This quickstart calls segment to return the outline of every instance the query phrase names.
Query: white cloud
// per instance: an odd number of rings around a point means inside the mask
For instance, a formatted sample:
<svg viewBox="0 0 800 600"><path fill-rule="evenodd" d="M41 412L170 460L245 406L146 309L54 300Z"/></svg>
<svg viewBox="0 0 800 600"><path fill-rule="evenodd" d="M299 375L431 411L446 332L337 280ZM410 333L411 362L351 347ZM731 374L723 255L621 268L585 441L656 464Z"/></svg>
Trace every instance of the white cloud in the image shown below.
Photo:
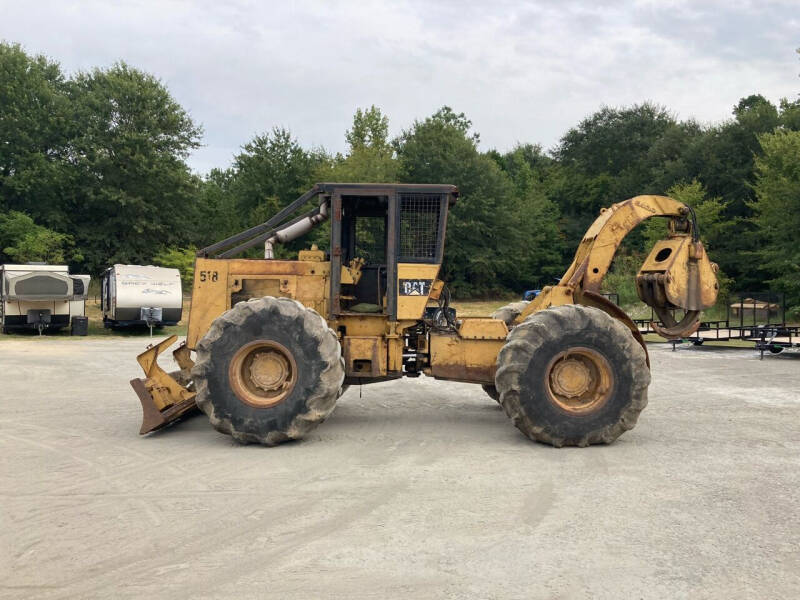
<svg viewBox="0 0 800 600"><path fill-rule="evenodd" d="M618 105L651 100L665 105L683 118L717 121L727 118L738 98L758 91L773 100L800 92L796 7L788 2L741 3L634 0L626 3L570 2L323 2L65 2L7 3L1 7L0 38L22 43L30 53L44 53L60 61L68 71L124 61L161 77L181 104L205 127L204 146L189 161L197 171L226 165L242 143L277 124L289 127L303 144L341 150L355 108L377 104L389 115L394 133L446 103L470 116L486 147L510 148L515 142L538 142L550 147L571 126L603 104Z"/></svg>

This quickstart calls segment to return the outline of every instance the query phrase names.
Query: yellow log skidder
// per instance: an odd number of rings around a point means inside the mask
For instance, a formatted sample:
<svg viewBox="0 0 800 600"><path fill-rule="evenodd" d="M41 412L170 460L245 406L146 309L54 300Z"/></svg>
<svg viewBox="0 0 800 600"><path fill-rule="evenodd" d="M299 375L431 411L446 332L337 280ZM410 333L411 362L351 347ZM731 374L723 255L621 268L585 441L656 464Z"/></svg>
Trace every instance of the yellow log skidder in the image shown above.
<svg viewBox="0 0 800 600"><path fill-rule="evenodd" d="M646 347L632 319L600 293L602 281L623 238L641 222L652 217L669 218L669 236L655 245L636 276L638 294L659 316L658 333L667 338L683 337L697 330L701 311L715 304L718 289L715 266L706 255L691 208L664 196L638 196L604 209L586 233L566 274L530 303L514 303L485 318L460 317L450 305L448 289L438 277L443 256L448 209L457 201L458 190L448 185L352 184L320 183L265 223L198 251L186 341L173 353L181 370L168 374L158 366L157 357L177 339L173 335L137 357L146 377L131 382L143 406L142 435L161 428L200 407L215 428L241 441L272 445L300 437L326 419L346 386L419 376L481 384L527 437L556 446L609 443L634 426L646 403L650 374ZM297 260L274 259L274 245L296 239L330 218L330 248L301 250ZM232 258L263 244L265 259ZM290 218L311 203L311 211Z"/></svg>

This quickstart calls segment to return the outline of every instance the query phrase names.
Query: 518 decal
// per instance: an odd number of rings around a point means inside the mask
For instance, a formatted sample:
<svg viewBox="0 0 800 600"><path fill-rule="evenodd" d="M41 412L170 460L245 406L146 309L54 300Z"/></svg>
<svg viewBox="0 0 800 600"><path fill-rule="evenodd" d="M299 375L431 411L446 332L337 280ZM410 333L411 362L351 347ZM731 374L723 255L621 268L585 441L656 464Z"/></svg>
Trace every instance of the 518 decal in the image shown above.
<svg viewBox="0 0 800 600"><path fill-rule="evenodd" d="M219 276L217 271L209 271L201 270L199 273L199 278L201 282L209 281L214 282L218 281Z"/></svg>

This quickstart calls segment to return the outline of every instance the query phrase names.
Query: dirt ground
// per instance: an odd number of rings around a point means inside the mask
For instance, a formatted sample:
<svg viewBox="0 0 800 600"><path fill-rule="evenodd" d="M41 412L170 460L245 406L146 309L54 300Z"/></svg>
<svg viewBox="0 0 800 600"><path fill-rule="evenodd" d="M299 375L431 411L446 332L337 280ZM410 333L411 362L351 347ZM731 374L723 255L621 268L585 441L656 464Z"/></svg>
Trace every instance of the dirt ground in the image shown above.
<svg viewBox="0 0 800 600"><path fill-rule="evenodd" d="M754 351L651 345L653 376L649 404L636 428L610 446L559 450L527 441L479 387L421 379L350 388L331 418L306 440L272 449L238 445L210 428L203 415L145 439L137 436L141 409L127 381L138 374L134 357L147 340L132 338L32 338L0 341L0 596L11 598L141 598L145 597L240 598L797 598L800 588L800 356L785 354L759 361Z"/></svg>

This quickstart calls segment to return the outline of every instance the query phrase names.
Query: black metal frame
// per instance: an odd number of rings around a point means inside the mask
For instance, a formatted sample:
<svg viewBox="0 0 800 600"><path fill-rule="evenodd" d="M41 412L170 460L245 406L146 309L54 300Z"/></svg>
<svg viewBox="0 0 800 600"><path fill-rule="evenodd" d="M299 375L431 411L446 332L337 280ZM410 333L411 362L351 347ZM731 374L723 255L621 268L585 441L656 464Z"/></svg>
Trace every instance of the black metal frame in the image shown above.
<svg viewBox="0 0 800 600"><path fill-rule="evenodd" d="M450 201L446 193L439 192L437 193L429 193L426 195L440 195L440 201L438 217L438 225L436 235L436 244L434 257L430 258L424 258L399 255L400 247L400 237L402 233L400 229L401 223L401 214L402 198L398 197L395 208L396 212L397 230L398 262L405 263L436 264L441 264L443 259L445 241L447 216L448 208ZM414 190L414 194L425 193Z"/></svg>
<svg viewBox="0 0 800 600"><path fill-rule="evenodd" d="M442 194L448 203L443 205L440 215L440 227L439 236L443 246L447 207L455 204L458 194L457 186L437 184L321 183L317 183L309 190L281 210L268 221L198 250L196 254L199 257L230 258L262 243L281 229L308 217L319 213L319 205L307 212L287 221L288 217L300 209L315 197L321 195L331 198L337 191L350 190L344 195L361 196L384 196L391 194L396 198L398 193ZM440 250L437 254L437 262L441 263L442 253ZM395 220L400 216L395 213Z"/></svg>

